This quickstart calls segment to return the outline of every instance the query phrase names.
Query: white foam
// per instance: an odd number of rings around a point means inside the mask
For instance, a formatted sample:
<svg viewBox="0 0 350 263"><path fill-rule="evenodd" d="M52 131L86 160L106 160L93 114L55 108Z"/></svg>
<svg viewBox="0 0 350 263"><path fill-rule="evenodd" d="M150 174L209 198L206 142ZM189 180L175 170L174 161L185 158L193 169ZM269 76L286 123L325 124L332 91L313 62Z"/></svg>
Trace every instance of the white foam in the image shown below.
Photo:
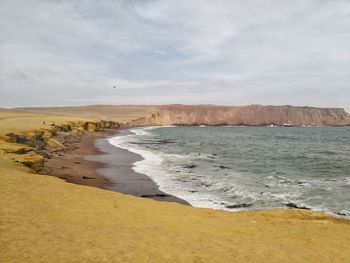
<svg viewBox="0 0 350 263"><path fill-rule="evenodd" d="M192 206L219 209L223 209L224 207L218 204L222 200L218 200L215 196L205 193L190 193L189 189L185 189L183 183L173 180L172 176L162 165L165 158L164 157L168 155L164 153L155 153L151 151L143 149L134 144L130 144L130 142L134 141L137 136L150 136L149 130L157 129L162 127L154 126L156 127L152 127L129 129L134 134L112 137L107 141L114 146L119 147L141 155L144 159L133 164L133 171L144 174L151 178L156 183L160 190L169 194L176 196L189 202ZM169 154L169 157L186 158L187 156L175 154ZM173 125L168 127L174 127Z"/></svg>

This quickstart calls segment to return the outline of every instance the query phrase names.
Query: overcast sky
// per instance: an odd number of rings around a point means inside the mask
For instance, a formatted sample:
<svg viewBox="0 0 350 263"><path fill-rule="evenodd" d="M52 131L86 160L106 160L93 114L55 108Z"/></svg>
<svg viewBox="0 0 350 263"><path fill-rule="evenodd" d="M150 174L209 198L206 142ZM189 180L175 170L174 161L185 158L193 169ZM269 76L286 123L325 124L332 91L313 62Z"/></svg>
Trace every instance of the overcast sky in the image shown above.
<svg viewBox="0 0 350 263"><path fill-rule="evenodd" d="M68 1L50 0L34 1L0 0L0 107L80 105L93 104L167 104L171 103L243 105L247 104L302 105L329 107L343 107L350 112L350 0L218 0L106 1Z"/></svg>

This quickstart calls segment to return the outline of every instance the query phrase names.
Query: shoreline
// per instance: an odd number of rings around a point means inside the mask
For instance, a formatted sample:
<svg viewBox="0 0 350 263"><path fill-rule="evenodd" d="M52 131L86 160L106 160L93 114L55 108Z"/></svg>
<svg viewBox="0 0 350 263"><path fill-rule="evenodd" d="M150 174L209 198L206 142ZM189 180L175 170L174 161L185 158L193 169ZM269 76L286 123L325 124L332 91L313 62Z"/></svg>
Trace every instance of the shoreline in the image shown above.
<svg viewBox="0 0 350 263"><path fill-rule="evenodd" d="M132 167L135 162L140 161L144 159L141 155L115 146L109 143L108 138L116 136L125 136L132 133L127 129L119 129L117 133L103 138L95 139L94 146L102 153L97 155L88 155L85 159L103 164L103 166L98 168L96 172L103 177L108 179L109 183L106 187L106 189L125 194L162 201L176 202L181 204L190 205L188 202L182 199L164 192L160 190L158 185L147 175L135 172Z"/></svg>
<svg viewBox="0 0 350 263"><path fill-rule="evenodd" d="M146 175L135 172L132 168L134 162L142 160L142 156L112 145L108 142L108 138L120 135L122 136L131 133L126 129L114 129L95 132L73 133L60 133L54 138L65 146L65 148L59 149L50 148L43 150L41 154L45 157L45 163L43 168L39 173L45 175L58 177L70 183L90 186L121 193L161 201L174 202L190 206L188 202L175 196L162 192L154 181Z"/></svg>
<svg viewBox="0 0 350 263"><path fill-rule="evenodd" d="M349 215L341 212L333 212L327 209L321 209L316 207L310 206L306 206L297 202L285 202L282 206L278 207L261 208L245 209L245 203L237 205L233 205L233 208L242 208L233 211L230 205L221 207L214 207L209 205L205 206L201 206L194 204L188 202L186 197L179 196L175 193L170 190L165 192L161 192L166 194L172 196L185 202L189 205L194 207L203 208L233 212L244 211L263 211L277 209L294 209L325 213L330 216L337 218L341 218L346 220L350 220ZM132 168L132 164L145 159L141 154L132 151L128 148L121 148L113 145L107 142L108 146L131 155L134 159L129 167L132 172L133 173L137 175L145 176L153 182L153 179L146 174L135 172ZM120 134L118 135L123 136L135 133L128 130L134 127L130 127L119 130ZM123 185L120 187L116 187L110 186L110 189L114 191L124 193L123 190L124 186L127 190L128 185ZM104 151L101 149L106 149L106 145L102 142L99 148L98 142L105 139L96 139L97 147L100 151ZM105 172L103 168L98 168L99 174L107 178L109 173L108 171ZM129 194L141 197L144 197L136 192L131 193L126 190L125 194ZM138 183L142 183L142 181L137 182L136 178L135 181L131 180L127 184L136 184L136 189ZM153 198L151 199L161 200L161 198ZM113 165L113 164L114 159L109 163ZM144 126L140 128L147 128L147 126ZM157 185L158 192L160 186ZM120 160L120 156L116 159ZM196 126L190 126L193 127L198 127ZM153 176L153 174L150 175Z"/></svg>
<svg viewBox="0 0 350 263"><path fill-rule="evenodd" d="M117 136L125 136L131 134L130 127L107 129L101 131L77 133L75 132L66 132L60 133L54 137L68 148L44 150L44 157L47 152L52 154L51 159L45 158L45 163L44 168L38 173L45 175L54 176L74 184L90 186L128 195L161 201L173 202L189 206L193 206L186 200L176 196L160 190L158 185L147 175L133 171L133 163L144 160L144 158L139 154L113 145L109 143L108 139ZM247 210L248 211L261 211L277 209L290 209L307 210L315 212L322 212L336 218L340 218L350 220L348 216L343 214L309 208L292 203L287 203L286 207L265 209ZM230 211L230 210L218 208L219 210ZM216 210L216 208L208 208Z"/></svg>

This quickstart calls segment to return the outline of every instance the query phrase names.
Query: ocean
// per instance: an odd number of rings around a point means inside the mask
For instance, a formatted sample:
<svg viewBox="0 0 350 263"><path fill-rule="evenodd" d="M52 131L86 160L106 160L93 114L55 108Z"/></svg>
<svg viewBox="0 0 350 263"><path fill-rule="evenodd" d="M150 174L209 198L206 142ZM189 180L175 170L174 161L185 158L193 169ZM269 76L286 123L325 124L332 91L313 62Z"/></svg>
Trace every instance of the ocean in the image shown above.
<svg viewBox="0 0 350 263"><path fill-rule="evenodd" d="M228 210L232 211L295 207L327 212L331 214L350 218L350 127L240 127L231 126L209 127L172 127L157 127L135 128L131 129L132 134L124 136L118 136L108 139L112 145L123 148L141 155L145 159L135 163L133 168L136 172L146 174L159 186L160 190L188 201L193 206Z"/></svg>

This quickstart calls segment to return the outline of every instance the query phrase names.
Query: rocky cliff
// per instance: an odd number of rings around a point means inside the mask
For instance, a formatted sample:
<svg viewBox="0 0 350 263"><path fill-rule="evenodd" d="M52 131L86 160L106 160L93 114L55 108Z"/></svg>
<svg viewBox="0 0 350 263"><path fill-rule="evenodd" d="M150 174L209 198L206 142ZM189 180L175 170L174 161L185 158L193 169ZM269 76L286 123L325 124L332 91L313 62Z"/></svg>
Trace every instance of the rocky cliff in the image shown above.
<svg viewBox="0 0 350 263"><path fill-rule="evenodd" d="M350 125L350 115L340 108L322 108L306 107L284 106L264 106L260 105L238 106L194 105L169 105L157 107L157 112L153 113L151 118L147 119L143 119L146 123L150 122L159 125L248 125L254 126L275 124L273 125L281 125L288 124L296 126L308 125L319 126L333 126ZM138 121L142 124L142 119Z"/></svg>

